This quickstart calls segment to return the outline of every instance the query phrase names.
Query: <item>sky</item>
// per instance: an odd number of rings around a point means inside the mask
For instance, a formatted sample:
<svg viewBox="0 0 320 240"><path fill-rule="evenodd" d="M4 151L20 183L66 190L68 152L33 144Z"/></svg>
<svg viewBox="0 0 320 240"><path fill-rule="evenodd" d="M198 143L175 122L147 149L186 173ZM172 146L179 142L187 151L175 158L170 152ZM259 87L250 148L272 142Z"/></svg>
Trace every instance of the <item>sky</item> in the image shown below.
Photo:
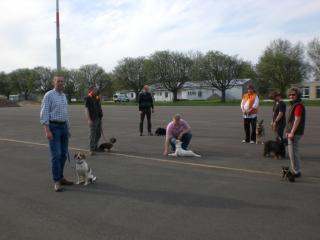
<svg viewBox="0 0 320 240"><path fill-rule="evenodd" d="M61 43L62 53L62 66L68 68L78 68L85 64L98 64L108 71L112 71L118 61L125 57L148 56L158 50L170 50L183 52L217 50L230 55L236 55L245 60L256 64L264 50L272 40L279 38L287 39L294 43L301 42L305 44L315 38L320 38L320 0L60 0ZM8 72L20 68L32 68L37 66L56 67L56 33L55 22L56 0L0 0L1 13L0 18L0 71Z"/></svg>

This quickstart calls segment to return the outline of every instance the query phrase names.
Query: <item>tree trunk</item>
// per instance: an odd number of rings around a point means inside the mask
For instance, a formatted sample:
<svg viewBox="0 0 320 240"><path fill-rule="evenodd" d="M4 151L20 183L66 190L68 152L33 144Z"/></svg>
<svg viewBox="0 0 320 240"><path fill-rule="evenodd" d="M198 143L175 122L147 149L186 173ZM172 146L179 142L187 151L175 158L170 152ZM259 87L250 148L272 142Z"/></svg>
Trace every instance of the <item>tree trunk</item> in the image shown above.
<svg viewBox="0 0 320 240"><path fill-rule="evenodd" d="M177 90L173 90L175 91L172 91L173 95L173 102L175 102L179 99L177 99L177 95L178 91Z"/></svg>
<svg viewBox="0 0 320 240"><path fill-rule="evenodd" d="M139 96L140 91L138 90L136 91L135 92L136 96L135 97L136 104L137 102L138 104Z"/></svg>
<svg viewBox="0 0 320 240"><path fill-rule="evenodd" d="M25 99L23 100L29 100L29 96L28 92L25 92L24 97Z"/></svg>
<svg viewBox="0 0 320 240"><path fill-rule="evenodd" d="M222 103L226 102L226 89L222 88L224 89L221 89L221 102L224 102Z"/></svg>

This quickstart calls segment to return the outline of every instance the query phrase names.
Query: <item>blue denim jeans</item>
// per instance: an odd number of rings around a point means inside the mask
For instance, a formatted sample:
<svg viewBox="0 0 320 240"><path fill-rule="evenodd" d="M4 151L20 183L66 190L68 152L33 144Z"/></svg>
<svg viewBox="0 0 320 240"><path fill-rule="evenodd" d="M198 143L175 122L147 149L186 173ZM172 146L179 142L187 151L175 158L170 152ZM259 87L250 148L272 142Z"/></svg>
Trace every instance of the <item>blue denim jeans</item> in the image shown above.
<svg viewBox="0 0 320 240"><path fill-rule="evenodd" d="M67 124L62 125L58 124L54 124L50 123L49 128L53 135L53 139L49 141L49 145L50 149L52 166L52 173L54 182L57 182L63 178L63 173L65 162L67 158L68 152L68 146L69 134Z"/></svg>
<svg viewBox="0 0 320 240"><path fill-rule="evenodd" d="M187 150L189 144L192 138L192 134L190 133L187 133L183 134L183 135L181 139L182 144L182 148L185 150ZM176 149L176 141L177 139L173 137L171 138L170 139L170 143L172 151L175 151Z"/></svg>

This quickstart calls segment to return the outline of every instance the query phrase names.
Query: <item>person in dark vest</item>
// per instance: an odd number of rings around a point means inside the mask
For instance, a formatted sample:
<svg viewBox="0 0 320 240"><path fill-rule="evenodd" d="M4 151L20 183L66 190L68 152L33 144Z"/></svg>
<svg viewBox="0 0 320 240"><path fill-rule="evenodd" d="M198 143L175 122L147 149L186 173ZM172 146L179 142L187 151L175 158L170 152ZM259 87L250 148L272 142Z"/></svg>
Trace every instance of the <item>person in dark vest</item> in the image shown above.
<svg viewBox="0 0 320 240"><path fill-rule="evenodd" d="M286 105L283 101L281 97L281 93L277 91L273 91L270 95L270 100L271 98L274 102L273 106L272 119L271 126L273 131L276 133L277 139L282 140L283 140L283 136L286 124Z"/></svg>
<svg viewBox="0 0 320 240"><path fill-rule="evenodd" d="M103 112L101 106L100 98L97 87L93 86L89 88L89 90L88 95L85 100L85 109L86 117L88 124L90 128L90 154L93 155L98 151L98 143L101 136L102 126L102 122Z"/></svg>
<svg viewBox="0 0 320 240"><path fill-rule="evenodd" d="M151 137L153 135L151 131L151 113L155 113L154 112L153 98L150 92L149 87L148 85L145 85L143 89L143 92L140 93L138 98L140 115L140 124L139 128L140 132L140 136L144 135L143 134L143 125L145 117L146 115L147 119L148 129L148 133Z"/></svg>
<svg viewBox="0 0 320 240"><path fill-rule="evenodd" d="M290 99L291 106L288 113L286 133L288 140L288 152L290 160L290 169L291 173L295 175L295 177L301 177L301 162L299 150L299 143L304 133L305 126L306 112L305 108L301 100L301 94L298 88L290 88L288 91L288 95Z"/></svg>

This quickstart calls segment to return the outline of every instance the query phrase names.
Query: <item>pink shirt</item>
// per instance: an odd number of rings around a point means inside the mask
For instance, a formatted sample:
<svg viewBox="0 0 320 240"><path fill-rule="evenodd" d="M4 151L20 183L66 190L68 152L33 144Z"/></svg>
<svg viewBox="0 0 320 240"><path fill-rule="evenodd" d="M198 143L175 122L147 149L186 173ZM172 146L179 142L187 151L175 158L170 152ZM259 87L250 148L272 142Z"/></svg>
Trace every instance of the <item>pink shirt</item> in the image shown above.
<svg viewBox="0 0 320 240"><path fill-rule="evenodd" d="M170 138L173 137L177 138L181 132L185 130L190 128L189 124L184 120L182 119L180 119L180 124L176 126L172 120L167 126L166 131L166 138Z"/></svg>

